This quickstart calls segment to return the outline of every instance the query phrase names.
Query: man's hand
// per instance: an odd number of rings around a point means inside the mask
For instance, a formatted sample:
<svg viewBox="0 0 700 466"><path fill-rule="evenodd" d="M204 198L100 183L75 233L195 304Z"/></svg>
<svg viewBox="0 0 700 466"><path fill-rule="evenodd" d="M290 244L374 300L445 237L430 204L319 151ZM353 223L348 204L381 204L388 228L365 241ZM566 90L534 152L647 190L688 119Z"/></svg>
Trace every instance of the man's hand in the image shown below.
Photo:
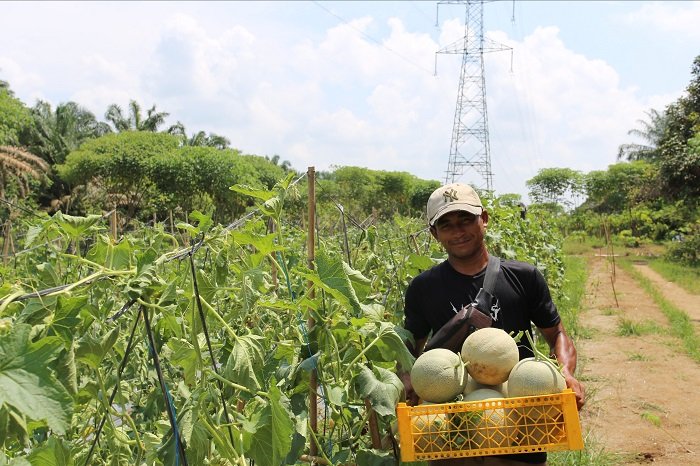
<svg viewBox="0 0 700 466"><path fill-rule="evenodd" d="M567 387L573 390L576 396L577 409L580 411L585 403L585 393L584 386L576 378L565 371L562 372L565 378Z"/></svg>
<svg viewBox="0 0 700 466"><path fill-rule="evenodd" d="M411 406L418 405L419 401L419 397L415 392L412 385L409 372L402 372L398 374L404 386L404 390L406 397L406 403Z"/></svg>

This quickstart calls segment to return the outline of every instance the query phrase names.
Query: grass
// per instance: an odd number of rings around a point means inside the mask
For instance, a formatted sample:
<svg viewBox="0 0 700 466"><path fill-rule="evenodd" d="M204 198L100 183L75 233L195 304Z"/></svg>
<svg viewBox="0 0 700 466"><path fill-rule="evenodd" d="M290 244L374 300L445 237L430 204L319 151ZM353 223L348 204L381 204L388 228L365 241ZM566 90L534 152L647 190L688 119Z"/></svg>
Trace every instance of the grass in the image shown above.
<svg viewBox="0 0 700 466"><path fill-rule="evenodd" d="M563 324L567 332L574 340L579 337L586 338L585 329L579 324L579 316L586 289L587 275L586 262L584 258L573 256L565 256L563 261L565 269L564 284L561 290L561 295L563 298L558 300L556 304L562 319Z"/></svg>
<svg viewBox="0 0 700 466"><path fill-rule="evenodd" d="M547 466L613 466L621 464L624 459L621 455L608 451L601 445L590 437L590 435L586 435L584 439L584 449L576 451L553 452L548 454Z"/></svg>
<svg viewBox="0 0 700 466"><path fill-rule="evenodd" d="M700 269L678 264L661 259L652 259L648 262L649 267L661 275L667 280L672 282L678 285L690 293L700 295Z"/></svg>
<svg viewBox="0 0 700 466"><path fill-rule="evenodd" d="M660 331L658 326L652 321L647 321L641 322L635 321L625 318L621 318L618 323L618 336L640 336L652 333L657 333Z"/></svg>
<svg viewBox="0 0 700 466"><path fill-rule="evenodd" d="M635 278L658 306L668 319L670 324L670 333L681 341L684 351L695 361L700 363L700 340L688 315L665 299L661 293L657 290L651 281L636 271L628 261L621 261L617 263L627 272Z"/></svg>
<svg viewBox="0 0 700 466"><path fill-rule="evenodd" d="M649 361L650 359L649 357L643 354L635 352L631 353L627 353L628 359L628 360L633 361Z"/></svg>

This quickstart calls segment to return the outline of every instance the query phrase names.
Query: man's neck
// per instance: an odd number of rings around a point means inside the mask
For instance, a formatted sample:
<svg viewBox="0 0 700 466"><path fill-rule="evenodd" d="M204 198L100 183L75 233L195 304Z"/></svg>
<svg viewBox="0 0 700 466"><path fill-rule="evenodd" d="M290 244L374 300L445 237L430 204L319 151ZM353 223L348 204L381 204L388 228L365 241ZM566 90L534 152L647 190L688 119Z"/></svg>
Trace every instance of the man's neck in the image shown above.
<svg viewBox="0 0 700 466"><path fill-rule="evenodd" d="M452 256L448 256L448 260L451 266L458 272L462 274L472 276L477 274L483 270L487 265L489 256L487 251L484 247L478 254L468 258L459 258Z"/></svg>

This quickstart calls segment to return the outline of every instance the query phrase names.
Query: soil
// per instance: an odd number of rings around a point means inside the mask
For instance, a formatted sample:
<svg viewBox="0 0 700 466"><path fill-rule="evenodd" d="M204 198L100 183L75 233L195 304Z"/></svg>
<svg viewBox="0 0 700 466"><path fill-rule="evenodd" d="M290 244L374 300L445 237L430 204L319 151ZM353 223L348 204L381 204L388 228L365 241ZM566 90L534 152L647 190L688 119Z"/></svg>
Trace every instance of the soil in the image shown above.
<svg viewBox="0 0 700 466"><path fill-rule="evenodd" d="M582 428L598 447L618 455L623 465L649 464L671 466L700 465L700 365L684 352L678 339L670 334L668 319L641 286L618 266L613 272L612 260L600 252L588 256L589 274L586 299L587 305L579 317L591 336L577 341L579 360L579 378L586 386L587 402L581 413ZM700 323L700 296L691 294L668 282L639 260L634 266L674 305L688 314L696 323ZM640 335L620 336L619 331L622 321L637 323L643 330Z"/></svg>

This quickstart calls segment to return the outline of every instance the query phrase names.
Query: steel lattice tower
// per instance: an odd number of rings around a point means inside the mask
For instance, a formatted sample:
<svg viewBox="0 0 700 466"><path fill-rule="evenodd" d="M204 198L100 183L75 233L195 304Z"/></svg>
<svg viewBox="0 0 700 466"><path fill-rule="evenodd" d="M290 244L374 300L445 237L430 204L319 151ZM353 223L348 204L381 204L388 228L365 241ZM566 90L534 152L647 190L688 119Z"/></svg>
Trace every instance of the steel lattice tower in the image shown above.
<svg viewBox="0 0 700 466"><path fill-rule="evenodd" d="M437 4L457 4L466 5L465 33L463 38L439 50L437 54L462 54L462 61L453 126L448 166L445 179L446 183L458 181L468 167L480 174L485 184L475 186L489 190L493 190L493 174L491 168L483 53L485 52L511 50L509 46L503 46L483 37L483 0L464 0L462 1L442 1Z"/></svg>

